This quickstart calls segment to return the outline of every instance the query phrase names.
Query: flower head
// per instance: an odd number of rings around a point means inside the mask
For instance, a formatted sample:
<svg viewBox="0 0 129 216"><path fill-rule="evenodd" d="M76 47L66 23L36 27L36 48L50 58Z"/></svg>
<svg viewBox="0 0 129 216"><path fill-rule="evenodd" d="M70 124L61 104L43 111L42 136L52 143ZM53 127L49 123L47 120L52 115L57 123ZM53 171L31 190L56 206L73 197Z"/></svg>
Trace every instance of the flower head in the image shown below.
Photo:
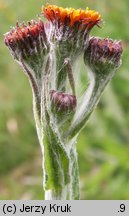
<svg viewBox="0 0 129 216"><path fill-rule="evenodd" d="M114 41L111 39L104 39L96 37L91 37L89 41L89 43L88 47L85 52L84 57L84 59L85 63L89 65L93 70L93 71L97 71L99 73L102 71L104 73L111 70L118 68L120 66L121 62L122 46L120 41Z"/></svg>
<svg viewBox="0 0 129 216"><path fill-rule="evenodd" d="M66 57L75 56L76 56L82 52L82 51L87 44L87 36L90 30L93 26L98 24L101 18L100 14L97 12L92 10L86 9L86 10L70 8L65 8L59 7L54 5L46 4L46 6L42 8L42 12L43 14L48 20L52 25L52 32L51 30L52 37L57 43L57 49L59 53L59 55L62 55Z"/></svg>
<svg viewBox="0 0 129 216"><path fill-rule="evenodd" d="M25 25L24 23L20 25L17 23L15 28L14 28L9 32L5 34L5 40L4 40L6 45L9 49L10 50L12 55L17 61L21 63L21 60L25 62L29 65L29 67L35 69L33 70L38 70L42 65L44 56L48 53L49 49L49 45L47 39L44 25L42 21L40 20L37 22L33 20L30 22L28 22L28 25Z"/></svg>
<svg viewBox="0 0 129 216"><path fill-rule="evenodd" d="M70 25L71 28L75 26L78 26L78 28L85 28L86 26L89 28L93 27L96 24L100 21L101 17L99 13L93 10L89 10L87 7L86 10L78 9L77 10L73 8L64 8L53 5L47 4L46 6L42 8L43 13L46 18L50 21L55 24L57 21L59 25L62 24L66 25Z"/></svg>

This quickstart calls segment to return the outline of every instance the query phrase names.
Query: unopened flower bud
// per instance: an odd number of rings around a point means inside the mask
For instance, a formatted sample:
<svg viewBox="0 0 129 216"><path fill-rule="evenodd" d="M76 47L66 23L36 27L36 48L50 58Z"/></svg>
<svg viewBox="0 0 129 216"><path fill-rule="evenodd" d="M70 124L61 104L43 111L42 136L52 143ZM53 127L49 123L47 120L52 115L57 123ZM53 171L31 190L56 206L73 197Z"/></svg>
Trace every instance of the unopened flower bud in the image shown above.
<svg viewBox="0 0 129 216"><path fill-rule="evenodd" d="M45 55L48 53L49 49L49 45L47 39L43 22L40 20L37 22L33 20L30 22L28 22L28 25L25 25L24 23L19 26L19 24L17 23L15 28L14 28L9 32L5 34L5 40L4 40L6 45L9 49L13 57L21 64L21 60L22 61L25 63L32 69L36 72L40 70L42 68L44 60Z"/></svg>
<svg viewBox="0 0 129 216"><path fill-rule="evenodd" d="M91 68L93 72L97 72L99 74L104 74L108 73L113 70L118 68L120 66L121 62L122 47L121 42L117 41L114 41L110 39L103 39L95 37L93 37L89 40L89 44L88 47L85 52L84 57L84 62Z"/></svg>
<svg viewBox="0 0 129 216"><path fill-rule="evenodd" d="M53 110L58 111L63 113L70 112L75 110L77 104L76 97L72 95L66 93L60 92L53 90L50 91L50 96L52 107Z"/></svg>

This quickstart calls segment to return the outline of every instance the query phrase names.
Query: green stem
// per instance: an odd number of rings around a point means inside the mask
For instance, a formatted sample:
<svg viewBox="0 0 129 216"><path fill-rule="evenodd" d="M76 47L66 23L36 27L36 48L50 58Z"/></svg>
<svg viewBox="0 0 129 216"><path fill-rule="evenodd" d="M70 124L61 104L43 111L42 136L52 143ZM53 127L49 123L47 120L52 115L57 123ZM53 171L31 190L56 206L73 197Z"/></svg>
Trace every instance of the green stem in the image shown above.
<svg viewBox="0 0 129 216"><path fill-rule="evenodd" d="M58 136L47 121L47 123L43 129L44 136L43 139L42 145L44 146L43 159L44 165L43 163L44 181L45 199L48 199L48 196L53 197L56 199L66 200L67 199L78 199L79 197L78 168L77 156L75 147L70 147L71 143L69 143L65 144L61 142Z"/></svg>
<svg viewBox="0 0 129 216"><path fill-rule="evenodd" d="M76 148L74 145L70 152L71 169L71 179L70 184L71 192L70 196L72 200L79 200L80 195L79 192L79 171L78 162L78 158Z"/></svg>
<svg viewBox="0 0 129 216"><path fill-rule="evenodd" d="M45 190L45 199L48 200L78 200L79 198L79 178L78 165L77 154L75 153L76 151L75 149L71 149L69 164L69 177L70 175L69 183L65 185L60 189L62 190L52 189Z"/></svg>
<svg viewBox="0 0 129 216"><path fill-rule="evenodd" d="M72 66L71 62L69 58L66 58L65 60L64 58L64 62L68 76L69 81L71 88L73 96L74 95L76 95L75 84L73 75Z"/></svg>
<svg viewBox="0 0 129 216"><path fill-rule="evenodd" d="M95 74L93 75L92 71L91 74L91 82L84 96L83 101L81 105L77 110L75 116L71 125L72 125L66 135L67 137L68 135L70 139L77 135L79 132L85 125L89 118L96 106L98 102L103 91L107 84L111 79L114 74L114 72L113 70L111 74L106 74L105 72L105 76L95 76Z"/></svg>
<svg viewBox="0 0 129 216"><path fill-rule="evenodd" d="M58 126L54 120L53 115L50 108L49 97L50 97L49 92L50 92L49 87L50 89L49 82L49 77L51 70L51 63L49 59L48 60L46 66L44 77L42 85L42 89L40 94L41 96L39 106L35 102L37 101L34 96L34 109L35 119L37 127L37 131L39 138L42 151L43 163L43 185L45 193L45 199L65 200L68 199L79 199L79 182L78 163L76 150L75 145L75 139L69 141L66 139L64 140L62 135L59 130ZM37 117L40 112L40 121Z"/></svg>
<svg viewBox="0 0 129 216"><path fill-rule="evenodd" d="M56 72L57 70L56 74L57 72L56 81L56 89L60 91L65 92L66 88L66 83L67 73L67 69L64 63L64 58L62 58L58 57L56 61Z"/></svg>

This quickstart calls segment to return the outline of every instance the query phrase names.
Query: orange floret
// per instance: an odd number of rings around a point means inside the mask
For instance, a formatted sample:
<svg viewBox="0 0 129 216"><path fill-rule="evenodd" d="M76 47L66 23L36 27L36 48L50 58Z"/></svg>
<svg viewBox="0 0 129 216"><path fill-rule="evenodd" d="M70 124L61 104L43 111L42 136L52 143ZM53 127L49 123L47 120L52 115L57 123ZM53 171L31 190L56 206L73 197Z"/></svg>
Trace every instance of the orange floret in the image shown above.
<svg viewBox="0 0 129 216"><path fill-rule="evenodd" d="M80 24L85 26L86 25L90 25L90 27L91 27L96 24L101 20L101 15L97 12L93 10L89 10L87 7L86 10L78 9L77 10L73 8L65 8L59 7L54 5L46 4L46 6L42 8L42 12L46 18L50 21L58 21L62 22L69 21L71 27L74 26L75 23L80 23Z"/></svg>

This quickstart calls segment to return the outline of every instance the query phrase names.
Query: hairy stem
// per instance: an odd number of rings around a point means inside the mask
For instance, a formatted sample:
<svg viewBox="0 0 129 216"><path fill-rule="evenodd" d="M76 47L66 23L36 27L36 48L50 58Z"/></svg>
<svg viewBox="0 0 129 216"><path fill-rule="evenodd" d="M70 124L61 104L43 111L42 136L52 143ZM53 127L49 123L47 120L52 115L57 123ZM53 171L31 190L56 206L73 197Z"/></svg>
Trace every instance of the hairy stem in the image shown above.
<svg viewBox="0 0 129 216"><path fill-rule="evenodd" d="M101 95L108 82L109 82L114 74L114 72L113 70L111 74L106 74L102 76L97 76L93 73L90 70L90 84L87 91L86 92L84 96L83 101L81 104L81 105L77 110L75 116L71 125L72 125L69 130L67 134L65 135L70 137L70 139L79 133L79 132L85 125L89 118L99 101Z"/></svg>
<svg viewBox="0 0 129 216"><path fill-rule="evenodd" d="M50 200L54 199L55 200L75 200L79 199L79 181L78 168L77 157L72 151L69 160L69 166L67 171L69 176L69 181L65 183L64 180L63 178L62 180L62 176L65 176L66 174L64 169L61 169L60 176L61 181L62 185L61 187L57 187L59 180L58 175L55 179L56 181L56 185L55 182L53 187L45 187L45 199ZM53 162L49 168L55 173L57 174L59 171L60 170L59 167L54 166L54 160ZM46 185L48 180L49 182L49 171L47 174L47 178ZM58 167L58 171L57 169ZM52 181L52 178L51 179Z"/></svg>

